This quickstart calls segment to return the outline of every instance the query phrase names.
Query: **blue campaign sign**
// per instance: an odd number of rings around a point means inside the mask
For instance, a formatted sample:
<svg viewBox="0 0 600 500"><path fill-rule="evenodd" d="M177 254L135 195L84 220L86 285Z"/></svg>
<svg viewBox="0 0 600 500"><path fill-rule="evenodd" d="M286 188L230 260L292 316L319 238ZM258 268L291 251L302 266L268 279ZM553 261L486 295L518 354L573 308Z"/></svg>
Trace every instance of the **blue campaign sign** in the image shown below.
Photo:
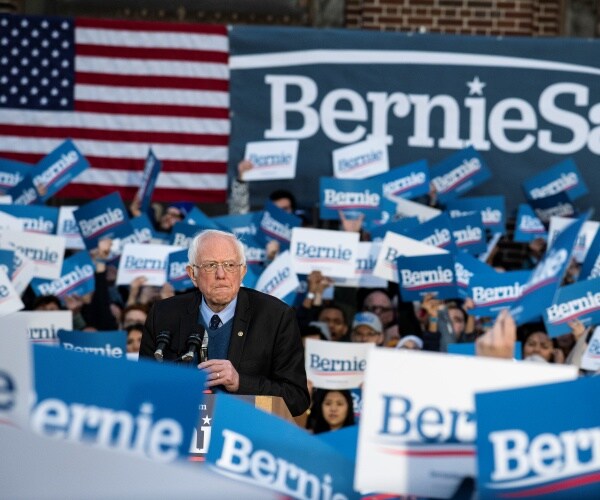
<svg viewBox="0 0 600 500"><path fill-rule="evenodd" d="M553 337L568 333L572 330L567 323L578 318L586 327L598 324L600 323L600 277L598 277L578 282L564 287L559 288L553 302L550 306L545 308L543 317L549 336Z"/></svg>
<svg viewBox="0 0 600 500"><path fill-rule="evenodd" d="M460 252L455 255L455 272L459 297L460 298L464 299L470 296L469 287L471 279L475 276L481 273L487 273L494 272L494 269L490 266L482 262L476 258L465 252Z"/></svg>
<svg viewBox="0 0 600 500"><path fill-rule="evenodd" d="M186 269L186 267L189 262L187 249L183 249L181 250L169 253L167 257L167 280L173 287L175 291L182 291L190 289L194 287L194 285L188 275Z"/></svg>
<svg viewBox="0 0 600 500"><path fill-rule="evenodd" d="M474 303L474 308L469 311L473 316L488 317L494 317L503 309L512 306L521 296L524 290L524 286L528 281L531 275L531 271L515 271L497 272L493 270L476 274L471 278L468 292Z"/></svg>
<svg viewBox="0 0 600 500"><path fill-rule="evenodd" d="M59 211L59 207L50 207L42 205L8 205L0 204L0 211L4 212L23 221L23 230L27 232L31 232L43 234L55 234L57 226Z"/></svg>
<svg viewBox="0 0 600 500"><path fill-rule="evenodd" d="M86 251L81 251L63 260L63 263L60 277L53 280L34 278L31 282L31 286L37 296L54 295L61 298L72 295L83 296L95 290L95 267L89 255Z"/></svg>
<svg viewBox="0 0 600 500"><path fill-rule="evenodd" d="M579 280L585 280L600 277L600 231L598 231L595 236L587 252L585 260L582 265L579 277Z"/></svg>
<svg viewBox="0 0 600 500"><path fill-rule="evenodd" d="M218 225L220 229L234 233L239 238L245 241L247 237L257 237L258 231L258 222L263 211L257 211L255 212L250 212L246 214L221 216L212 218L213 222Z"/></svg>
<svg viewBox="0 0 600 500"><path fill-rule="evenodd" d="M370 179L380 183L383 196L390 199L399 198L412 199L429 193L430 186L429 167L426 160L420 160L409 164L393 168L386 172L372 177Z"/></svg>
<svg viewBox="0 0 600 500"><path fill-rule="evenodd" d="M0 193L3 193L18 184L29 175L33 167L33 165L3 158L0 158Z"/></svg>
<svg viewBox="0 0 600 500"><path fill-rule="evenodd" d="M150 207L152 196L157 179L162 167L162 162L157 158L152 149L149 149L146 159L139 189L136 195L141 203L140 209L143 213L147 212Z"/></svg>
<svg viewBox="0 0 600 500"><path fill-rule="evenodd" d="M448 201L446 208L451 218L467 215L477 212L481 213L481 219L485 228L492 233L504 233L506 229L506 219L505 196L486 196L480 197L462 198Z"/></svg>
<svg viewBox="0 0 600 500"><path fill-rule="evenodd" d="M577 212L576 208L565 192L561 192L547 197L530 200L528 202L533 209L535 214L544 224L548 224L552 216L569 217L573 217Z"/></svg>
<svg viewBox="0 0 600 500"><path fill-rule="evenodd" d="M6 194L10 195L12 198L12 203L15 205L29 205L41 203L41 199L30 174L15 186L7 190Z"/></svg>
<svg viewBox="0 0 600 500"><path fill-rule="evenodd" d="M4 271L10 280L14 271L15 266L14 257L14 250L0 249L0 270Z"/></svg>
<svg viewBox="0 0 600 500"><path fill-rule="evenodd" d="M291 238L291 232L294 227L301 227L302 223L302 219L281 209L270 201L268 201L262 214L259 218L258 226L259 230L259 241L262 239L265 244L271 240L279 241L281 251L288 249Z"/></svg>
<svg viewBox="0 0 600 500"><path fill-rule="evenodd" d="M214 471L236 480L258 485L278 492L286 496L299 499L316 498L338 498L357 499L361 496L353 490L354 462L327 443L316 438L297 426L255 408L247 403L225 394L218 394L216 398L207 462Z"/></svg>
<svg viewBox="0 0 600 500"><path fill-rule="evenodd" d="M169 244L177 247L188 248L194 236L206 228L201 225L191 224L184 222L177 222L172 227L169 240Z"/></svg>
<svg viewBox="0 0 600 500"><path fill-rule="evenodd" d="M600 377L588 377L568 382L548 384L524 388L475 394L477 425L478 495L481 499L516 498L581 499L600 498L600 465L598 444L600 405L600 399L596 397L600 390ZM515 412L515 401L518 401L519 410Z"/></svg>
<svg viewBox="0 0 600 500"><path fill-rule="evenodd" d="M329 445L338 452L344 455L350 461L355 462L358 442L358 425L354 425L340 428L334 432L323 432L315 435L314 437Z"/></svg>
<svg viewBox="0 0 600 500"><path fill-rule="evenodd" d="M77 222L79 228L87 249L90 250L96 248L100 239L110 238L113 239L126 237L133 234L133 228L130 222L127 211L119 193L115 192L81 206L73 212L74 217Z"/></svg>
<svg viewBox="0 0 600 500"><path fill-rule="evenodd" d="M388 223L377 226L370 230L371 241L379 241L384 239L385 235L388 231L403 235L407 235L409 231L419 226L419 219L416 217L408 217L400 219Z"/></svg>
<svg viewBox="0 0 600 500"><path fill-rule="evenodd" d="M439 299L458 298L458 293L455 276L454 259L451 254L443 254L439 255L415 256L409 257L401 256L396 259L400 290L403 301L421 300L425 294L433 294Z"/></svg>
<svg viewBox="0 0 600 500"><path fill-rule="evenodd" d="M242 281L242 286L247 288L254 289L258 280L260 276L264 270L263 264L248 264L246 273Z"/></svg>
<svg viewBox="0 0 600 500"><path fill-rule="evenodd" d="M127 332L123 330L91 332L84 331L59 329L57 333L59 341L59 345L66 350L71 351L92 354L109 358L122 359L127 359L126 355L127 351Z"/></svg>
<svg viewBox="0 0 600 500"><path fill-rule="evenodd" d="M263 266L266 260L266 251L265 246L260 238L248 235L240 237L240 239L244 246L244 248L247 265L251 266L254 265L261 269L258 273L259 276L264 269Z"/></svg>
<svg viewBox="0 0 600 500"><path fill-rule="evenodd" d="M222 227L209 217L201 210L198 207L194 206L192 208L186 216L183 222L190 224L195 224L204 228L209 229L222 229Z"/></svg>
<svg viewBox="0 0 600 500"><path fill-rule="evenodd" d="M130 219L131 226L132 226L134 234L136 237L136 242L140 243L144 243L151 242L155 237L155 233L154 228L151 221L147 214L143 213L136 217Z"/></svg>
<svg viewBox="0 0 600 500"><path fill-rule="evenodd" d="M531 206L527 204L519 204L516 220L514 234L513 238L515 242L529 242L537 238L542 238L547 239L548 234L547 229L542 222L537 216Z"/></svg>
<svg viewBox="0 0 600 500"><path fill-rule="evenodd" d="M187 459L194 429L198 421L198 409L203 397L205 374L198 369L189 369L166 363L160 364L142 359L135 363L44 346L34 345L34 365L36 401L31 412L31 424L34 432L51 437L70 440L132 454L165 463Z"/></svg>
<svg viewBox="0 0 600 500"><path fill-rule="evenodd" d="M567 159L540 173L530 178L523 182L523 189L527 198L533 200L547 197L563 192L567 194L570 200L574 200L588 193L588 189L573 159Z"/></svg>
<svg viewBox="0 0 600 500"><path fill-rule="evenodd" d="M31 175L33 183L41 193L40 198L44 203L90 166L87 160L71 140L66 140L40 161L33 169Z"/></svg>
<svg viewBox="0 0 600 500"><path fill-rule="evenodd" d="M483 159L472 146L451 155L439 163L431 167L430 174L431 178L431 182L436 190L439 202L443 204L461 195L489 179L491 176L491 171Z"/></svg>
<svg viewBox="0 0 600 500"><path fill-rule="evenodd" d="M452 354L470 356L476 356L476 349L475 342L466 342L464 343L452 343L448 344L447 349L447 353ZM514 350L513 357L518 360L522 359L522 346L520 341L516 341L514 346Z"/></svg>
<svg viewBox="0 0 600 500"><path fill-rule="evenodd" d="M451 230L455 244L458 250L465 251L473 255L478 255L486 251L487 247L486 238L486 232L482 221L481 214L479 212L459 217L450 218L449 226Z"/></svg>
<svg viewBox="0 0 600 500"><path fill-rule="evenodd" d="M355 218L360 214L364 214L366 220L382 219L383 204L383 197L381 191L381 183L374 178L364 179L340 179L333 177L321 177L319 183L319 217L323 220L340 220L339 211L343 212L348 218Z"/></svg>
<svg viewBox="0 0 600 500"><path fill-rule="evenodd" d="M536 320L542 317L544 308L550 306L567 268L580 230L590 214L585 214L569 224L557 237L554 243L547 251L545 255L532 272L530 279L525 285L522 296L513 306L510 311L517 325Z"/></svg>
<svg viewBox="0 0 600 500"><path fill-rule="evenodd" d="M411 238L433 246L447 250L452 253L456 252L457 248L451 230L451 219L445 212L407 231L405 235Z"/></svg>

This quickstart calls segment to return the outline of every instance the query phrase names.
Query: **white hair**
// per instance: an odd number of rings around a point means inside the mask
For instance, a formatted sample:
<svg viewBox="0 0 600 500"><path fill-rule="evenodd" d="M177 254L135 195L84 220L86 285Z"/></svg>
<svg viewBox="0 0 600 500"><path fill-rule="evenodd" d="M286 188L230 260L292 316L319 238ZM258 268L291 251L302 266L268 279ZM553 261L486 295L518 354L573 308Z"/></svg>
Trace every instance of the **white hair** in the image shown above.
<svg viewBox="0 0 600 500"><path fill-rule="evenodd" d="M188 259L191 264L196 264L195 260L199 249L205 240L214 236L220 236L231 240L235 245L238 255L241 264L246 265L246 259L244 246L234 233L212 229L207 229L200 232L195 236L190 244L188 251Z"/></svg>

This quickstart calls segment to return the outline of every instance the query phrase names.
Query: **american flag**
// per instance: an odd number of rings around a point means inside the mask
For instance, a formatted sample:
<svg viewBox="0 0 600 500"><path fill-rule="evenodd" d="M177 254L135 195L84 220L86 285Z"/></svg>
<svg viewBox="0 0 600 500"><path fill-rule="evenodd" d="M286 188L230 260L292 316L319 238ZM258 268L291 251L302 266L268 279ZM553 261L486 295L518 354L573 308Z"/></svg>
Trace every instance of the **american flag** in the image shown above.
<svg viewBox="0 0 600 500"><path fill-rule="evenodd" d="M69 137L93 166L60 192L61 197L96 198L117 190L126 199L132 199L141 180L146 156L150 147L163 165L153 196L154 201L224 202L226 192L226 168L229 133L229 81L227 28L220 26L91 19L0 15L0 157L34 164Z"/></svg>

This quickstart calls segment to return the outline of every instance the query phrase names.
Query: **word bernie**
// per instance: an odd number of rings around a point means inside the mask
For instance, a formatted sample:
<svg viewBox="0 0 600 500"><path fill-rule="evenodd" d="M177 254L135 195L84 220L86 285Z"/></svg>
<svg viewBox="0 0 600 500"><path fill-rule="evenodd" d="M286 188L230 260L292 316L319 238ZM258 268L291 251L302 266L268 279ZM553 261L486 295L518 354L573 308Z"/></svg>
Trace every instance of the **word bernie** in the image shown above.
<svg viewBox="0 0 600 500"><path fill-rule="evenodd" d="M437 266L437 268L433 270L416 271L412 271L408 269L404 269L400 271L402 281L402 285L406 288L415 288L426 287L430 285L448 284L453 282L453 275L452 270L443 268L442 266Z"/></svg>
<svg viewBox="0 0 600 500"><path fill-rule="evenodd" d="M123 358L123 349L119 347L114 347L109 344L105 344L105 346L91 347L89 346L85 347L77 346L71 343L65 342L62 345L64 349L69 350L103 356L113 358Z"/></svg>
<svg viewBox="0 0 600 500"><path fill-rule="evenodd" d="M564 322L581 315L595 311L600 309L600 292L595 293L587 292L585 296L581 297L558 304L554 304L546 310L548 317L550 323L559 323Z"/></svg>
<svg viewBox="0 0 600 500"><path fill-rule="evenodd" d="M88 264L81 266L77 266L70 272L52 281L39 284L38 287L42 295L55 295L60 296L65 294L71 289L88 280L94 276L94 268Z"/></svg>
<svg viewBox="0 0 600 500"><path fill-rule="evenodd" d="M321 478L280 457L275 456L267 450L254 450L252 441L245 436L227 429L222 431L224 442L221 456L215 463L223 472L234 477L242 477L257 485L278 491L293 498L316 500L347 500L345 494L333 492L331 475L325 473Z"/></svg>
<svg viewBox="0 0 600 500"><path fill-rule="evenodd" d="M340 244L336 247L331 247L310 245L303 242L298 242L296 246L296 254L298 258L330 259L333 260L343 260L347 261L351 259L352 255L351 249L346 248L344 249Z"/></svg>
<svg viewBox="0 0 600 500"><path fill-rule="evenodd" d="M337 359L325 358L315 354L311 354L310 359L310 368L320 371L329 372L364 372L366 368L366 359L357 359L356 356L351 359Z"/></svg>
<svg viewBox="0 0 600 500"><path fill-rule="evenodd" d="M67 170L80 160L80 158L76 151L70 151L60 156L60 159L51 165L43 172L33 178L33 182L36 187L38 187L51 184L55 179L59 177Z"/></svg>
<svg viewBox="0 0 600 500"><path fill-rule="evenodd" d="M84 219L79 221L79 226L83 236L86 237L90 237L102 231L104 231L121 223L125 220L125 216L122 210L118 208L113 208L115 209L108 208L107 211L90 219Z"/></svg>

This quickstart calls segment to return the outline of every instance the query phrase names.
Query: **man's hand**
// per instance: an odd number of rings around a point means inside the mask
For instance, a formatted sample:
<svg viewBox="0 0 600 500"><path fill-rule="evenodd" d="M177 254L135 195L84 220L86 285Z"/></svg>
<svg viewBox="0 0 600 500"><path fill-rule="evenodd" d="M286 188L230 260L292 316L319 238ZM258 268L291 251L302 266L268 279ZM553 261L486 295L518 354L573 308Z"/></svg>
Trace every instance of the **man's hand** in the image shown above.
<svg viewBox="0 0 600 500"><path fill-rule="evenodd" d="M503 309L497 317L493 327L476 340L476 354L479 356L484 356L511 359L514 357L514 348L516 340L516 325L512 317L507 309Z"/></svg>
<svg viewBox="0 0 600 500"><path fill-rule="evenodd" d="M244 173L252 169L255 166L248 160L243 160L238 163L238 177L237 175L238 180L243 181L243 179Z"/></svg>
<svg viewBox="0 0 600 500"><path fill-rule="evenodd" d="M198 368L205 371L207 375L207 381L206 386L211 387L223 385L228 392L236 393L239 388L239 375L229 360L225 360L213 359L199 364Z"/></svg>

